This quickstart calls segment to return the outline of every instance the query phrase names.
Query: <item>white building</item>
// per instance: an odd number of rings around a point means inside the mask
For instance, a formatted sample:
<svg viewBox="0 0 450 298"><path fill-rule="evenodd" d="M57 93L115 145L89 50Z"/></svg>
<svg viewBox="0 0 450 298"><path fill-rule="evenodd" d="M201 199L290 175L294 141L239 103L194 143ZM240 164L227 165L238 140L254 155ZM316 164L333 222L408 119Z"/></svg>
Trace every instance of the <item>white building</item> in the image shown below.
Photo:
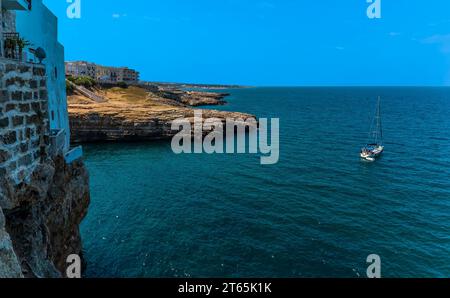
<svg viewBox="0 0 450 298"><path fill-rule="evenodd" d="M91 78L101 83L109 83L114 84L120 82L124 82L130 84L135 84L139 82L139 72L133 69L126 67L117 67L105 66L85 61L70 61L65 63L66 66L65 71L67 76L71 76L75 77L86 76Z"/></svg>
<svg viewBox="0 0 450 298"><path fill-rule="evenodd" d="M84 61L79 61L77 62L67 62L65 63L65 67L66 75L70 75L74 77L87 76L96 79L97 73L97 66L96 64Z"/></svg>
<svg viewBox="0 0 450 298"><path fill-rule="evenodd" d="M58 41L58 30L57 17L41 2L44 0L20 0L16 1L10 0L0 0L1 1L13 2L17 4L24 3L28 6L30 4L31 10L20 10L16 11L16 29L20 36L31 42L34 48L40 47L44 49L46 53L46 57L43 62L46 66L47 80L48 100L50 127L51 130L58 131L65 135L65 141L64 148L66 153L70 148L70 133L66 94L64 55L64 48ZM30 55L26 55L26 60L35 59Z"/></svg>

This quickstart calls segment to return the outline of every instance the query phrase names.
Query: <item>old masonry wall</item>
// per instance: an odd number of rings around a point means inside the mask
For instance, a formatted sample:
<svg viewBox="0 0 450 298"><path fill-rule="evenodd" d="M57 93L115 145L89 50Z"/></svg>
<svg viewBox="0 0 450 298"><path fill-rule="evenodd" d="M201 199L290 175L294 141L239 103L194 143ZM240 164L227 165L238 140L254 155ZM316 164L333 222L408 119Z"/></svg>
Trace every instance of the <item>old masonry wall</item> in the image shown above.
<svg viewBox="0 0 450 298"><path fill-rule="evenodd" d="M40 159L45 153L45 149L48 143L48 132L49 128L47 95L45 69L42 65L37 65L4 60L0 59L0 175L9 175L12 180L18 183L26 181L38 163Z"/></svg>

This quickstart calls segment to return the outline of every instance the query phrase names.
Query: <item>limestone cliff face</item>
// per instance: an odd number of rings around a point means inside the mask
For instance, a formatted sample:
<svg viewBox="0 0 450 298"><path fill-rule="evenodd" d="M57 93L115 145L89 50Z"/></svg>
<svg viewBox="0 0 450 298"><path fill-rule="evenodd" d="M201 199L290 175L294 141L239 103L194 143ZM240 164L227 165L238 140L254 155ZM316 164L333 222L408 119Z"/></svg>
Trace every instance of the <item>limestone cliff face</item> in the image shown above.
<svg viewBox="0 0 450 298"><path fill-rule="evenodd" d="M68 98L69 108L68 107L72 141L79 143L111 141L145 141L171 138L178 132L171 129L173 121L180 118L187 119L193 124L195 109L190 106L186 106L182 101L197 98L196 103L208 104L211 100L216 104L225 94L198 92L170 91L175 96L173 99L161 96L160 92L150 92L145 89L137 87L130 87L126 89L115 88L98 91L106 101L102 102L95 102L80 95L73 95ZM223 122L227 119L240 120L255 119L253 115L243 113L202 109L203 118L217 118ZM176 95L181 97L176 99Z"/></svg>
<svg viewBox="0 0 450 298"><path fill-rule="evenodd" d="M16 185L3 175L0 180L0 277L64 277L67 256L71 254L82 255L82 251L79 225L86 214L90 200L88 174L84 165L80 160L71 164L67 164L61 155L53 159L48 159L38 165L27 182Z"/></svg>
<svg viewBox="0 0 450 298"><path fill-rule="evenodd" d="M183 108L173 108L169 111L155 111L151 109L135 109L131 112L121 110L112 108L114 110L106 110L102 108L94 108L87 106L77 107L76 111L73 106L69 108L70 118L70 123L72 131L72 141L79 143L114 141L144 141L166 139L173 137L178 132L171 129L172 121L176 119L182 118L194 123L194 110ZM240 120L255 119L252 115L243 113L208 110L203 110L203 118L215 118L219 119L224 123L226 119Z"/></svg>

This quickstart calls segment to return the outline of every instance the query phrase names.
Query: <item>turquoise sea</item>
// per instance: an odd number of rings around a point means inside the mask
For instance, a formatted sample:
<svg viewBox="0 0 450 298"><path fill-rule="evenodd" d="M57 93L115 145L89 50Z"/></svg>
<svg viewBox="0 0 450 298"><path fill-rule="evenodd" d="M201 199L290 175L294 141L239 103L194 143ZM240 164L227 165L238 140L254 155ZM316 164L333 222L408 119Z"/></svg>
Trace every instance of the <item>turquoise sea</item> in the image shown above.
<svg viewBox="0 0 450 298"><path fill-rule="evenodd" d="M366 259L369 254L379 254L382 264L382 277L450 277L450 88L403 88L397 87L343 88L255 88L230 90L229 104L219 109L252 113L259 117L280 117L280 161L277 165L262 166L258 155L241 154L231 155L174 155L168 142L84 145L85 159L91 175L92 202L89 213L82 225L82 230L88 277L365 277L367 267ZM357 154L366 139L378 96L381 96L386 151L383 157L374 163L362 162Z"/></svg>

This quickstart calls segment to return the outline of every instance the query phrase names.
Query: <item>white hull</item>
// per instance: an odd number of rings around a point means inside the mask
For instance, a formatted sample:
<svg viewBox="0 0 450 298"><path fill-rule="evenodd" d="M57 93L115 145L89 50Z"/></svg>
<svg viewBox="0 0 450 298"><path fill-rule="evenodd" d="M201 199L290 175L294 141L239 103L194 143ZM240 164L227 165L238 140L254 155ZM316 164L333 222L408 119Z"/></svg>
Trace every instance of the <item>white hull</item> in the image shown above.
<svg viewBox="0 0 450 298"><path fill-rule="evenodd" d="M378 147L372 150L363 150L360 154L361 158L362 158L369 161L375 161L375 159L380 157L382 154L384 150L384 147L382 146L378 146Z"/></svg>

